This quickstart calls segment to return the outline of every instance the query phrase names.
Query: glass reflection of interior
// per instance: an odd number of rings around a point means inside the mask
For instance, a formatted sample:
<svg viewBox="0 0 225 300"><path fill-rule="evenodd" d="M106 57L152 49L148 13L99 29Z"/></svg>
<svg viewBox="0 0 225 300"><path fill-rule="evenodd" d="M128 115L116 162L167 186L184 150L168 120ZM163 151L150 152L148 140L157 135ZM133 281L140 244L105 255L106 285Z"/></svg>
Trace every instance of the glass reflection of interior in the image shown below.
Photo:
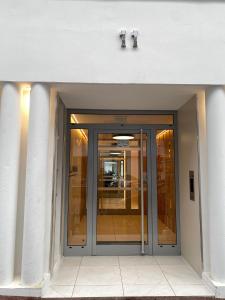
<svg viewBox="0 0 225 300"><path fill-rule="evenodd" d="M141 138L141 134L133 134L134 139L130 140L113 140L113 134L98 134L98 196L97 219L97 244L111 243L134 243L136 244L141 242L141 188L140 184L141 180L140 166L141 160L141 151L140 146ZM143 153L144 199L144 215L145 241L147 244L147 148L147 135L143 133Z"/></svg>
<svg viewBox="0 0 225 300"><path fill-rule="evenodd" d="M174 135L173 130L159 130L156 135L157 149L157 184L158 218L158 244L176 244L176 207L175 184L175 179L174 156Z"/></svg>
<svg viewBox="0 0 225 300"><path fill-rule="evenodd" d="M168 114L163 114L159 115L155 114L141 115L134 114L124 115L126 114L122 115L104 114L106 115L100 114L78 114L72 113L70 116L70 122L73 124L127 124L159 124L172 125L174 121L173 119L173 115Z"/></svg>
<svg viewBox="0 0 225 300"><path fill-rule="evenodd" d="M87 171L88 149L88 130L82 129L71 129L70 142L70 155L69 178L69 196L68 219L68 245L72 245L81 246L86 245L87 239L87 211L86 207L87 187Z"/></svg>

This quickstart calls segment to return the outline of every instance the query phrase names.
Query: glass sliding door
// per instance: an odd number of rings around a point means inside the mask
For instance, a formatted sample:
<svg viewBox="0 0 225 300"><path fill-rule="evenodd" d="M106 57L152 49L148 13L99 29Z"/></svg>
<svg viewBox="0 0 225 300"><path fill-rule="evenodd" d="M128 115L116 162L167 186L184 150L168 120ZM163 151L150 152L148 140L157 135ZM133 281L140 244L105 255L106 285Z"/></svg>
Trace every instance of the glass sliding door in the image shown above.
<svg viewBox="0 0 225 300"><path fill-rule="evenodd" d="M176 182L177 178L176 163L177 150L176 145L176 126L172 124L152 125L127 125L121 126L114 124L104 126L87 124L79 124L79 118L73 118L73 123L68 126L67 149L66 182L65 194L66 200L65 208L64 255L138 255L142 253L150 255L180 255L180 241L179 222L177 222L179 209Z"/></svg>
<svg viewBox="0 0 225 300"><path fill-rule="evenodd" d="M143 228L144 243L148 245L148 209L147 154L147 145L148 135L145 133L122 134L110 133L99 133L97 136L97 199L96 222L96 245L128 245L140 245L142 241L142 226L141 228L142 217L141 213L143 213ZM141 178L143 178L143 192L141 188ZM143 194L143 212L141 210L141 204ZM143 174L141 174L141 163L143 166Z"/></svg>

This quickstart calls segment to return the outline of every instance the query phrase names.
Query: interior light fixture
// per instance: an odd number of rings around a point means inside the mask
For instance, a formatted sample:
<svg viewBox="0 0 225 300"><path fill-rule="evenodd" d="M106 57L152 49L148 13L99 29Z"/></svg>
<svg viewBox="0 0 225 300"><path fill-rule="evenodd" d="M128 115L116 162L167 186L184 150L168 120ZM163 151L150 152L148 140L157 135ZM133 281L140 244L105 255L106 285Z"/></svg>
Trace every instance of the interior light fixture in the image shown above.
<svg viewBox="0 0 225 300"><path fill-rule="evenodd" d="M114 135L113 138L115 140L133 140L134 138L135 137L131 134L116 134L118 135Z"/></svg>
<svg viewBox="0 0 225 300"><path fill-rule="evenodd" d="M121 153L119 152L110 152L110 155L121 155Z"/></svg>
<svg viewBox="0 0 225 300"><path fill-rule="evenodd" d="M26 85L25 85L21 87L21 106L24 116L29 116L30 101L30 97L31 87Z"/></svg>

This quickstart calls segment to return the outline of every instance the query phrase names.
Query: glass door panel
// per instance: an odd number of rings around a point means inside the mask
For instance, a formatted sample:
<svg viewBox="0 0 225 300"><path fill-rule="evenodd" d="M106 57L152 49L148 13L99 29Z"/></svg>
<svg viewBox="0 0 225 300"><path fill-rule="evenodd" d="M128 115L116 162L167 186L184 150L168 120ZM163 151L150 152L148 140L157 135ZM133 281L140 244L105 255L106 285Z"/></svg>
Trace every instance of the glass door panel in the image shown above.
<svg viewBox="0 0 225 300"><path fill-rule="evenodd" d="M87 195L87 172L88 150L88 130L84 129L70 129L70 153L69 176L69 194L68 217L68 223L67 242L69 246L82 246L86 245L87 241L87 207L86 203Z"/></svg>
<svg viewBox="0 0 225 300"><path fill-rule="evenodd" d="M140 165L143 161L144 217L144 237L146 245L148 242L147 199L147 134L142 134L143 148L141 152L141 134L137 133L130 135L130 141L124 138L116 139L116 135L112 133L100 133L98 136L98 165L97 188L97 207L96 244L141 244L141 169ZM141 153L143 153L143 160L141 160Z"/></svg>
<svg viewBox="0 0 225 300"><path fill-rule="evenodd" d="M174 130L158 130L156 134L157 158L157 192L158 222L158 245L174 245L177 243L176 212L176 202L175 179L175 171L174 148Z"/></svg>

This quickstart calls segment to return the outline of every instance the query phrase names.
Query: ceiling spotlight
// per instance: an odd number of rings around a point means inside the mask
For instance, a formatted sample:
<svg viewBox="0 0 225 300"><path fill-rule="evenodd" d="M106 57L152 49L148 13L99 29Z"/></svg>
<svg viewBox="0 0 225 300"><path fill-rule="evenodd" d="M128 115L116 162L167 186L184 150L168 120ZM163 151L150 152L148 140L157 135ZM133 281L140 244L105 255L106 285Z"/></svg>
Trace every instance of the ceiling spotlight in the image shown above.
<svg viewBox="0 0 225 300"><path fill-rule="evenodd" d="M118 135L114 135L113 138L115 140L130 140L134 139L134 136L130 134L116 134Z"/></svg>

